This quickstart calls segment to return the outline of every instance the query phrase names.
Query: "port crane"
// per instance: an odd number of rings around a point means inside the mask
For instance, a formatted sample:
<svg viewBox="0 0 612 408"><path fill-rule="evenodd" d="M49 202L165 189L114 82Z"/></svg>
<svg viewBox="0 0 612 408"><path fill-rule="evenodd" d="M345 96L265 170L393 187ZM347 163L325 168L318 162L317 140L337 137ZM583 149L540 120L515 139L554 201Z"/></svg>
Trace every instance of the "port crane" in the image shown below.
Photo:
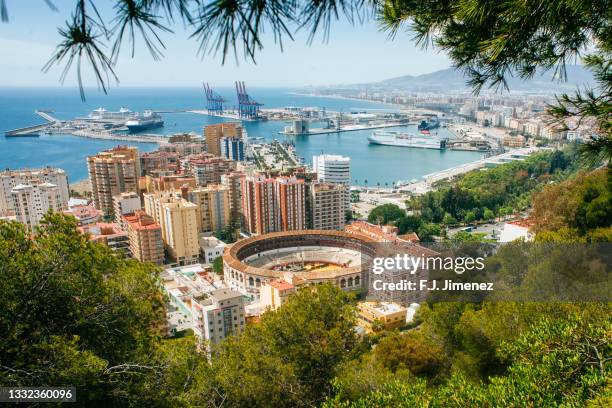
<svg viewBox="0 0 612 408"><path fill-rule="evenodd" d="M207 109L209 113L222 114L224 110L224 105L226 101L223 97L212 90L208 83L203 83L207 104Z"/></svg>
<svg viewBox="0 0 612 408"><path fill-rule="evenodd" d="M250 97L247 93L245 85L243 81L236 81L236 87L238 102L238 113L240 118L252 119L256 119L260 117L259 109L263 104L257 102Z"/></svg>

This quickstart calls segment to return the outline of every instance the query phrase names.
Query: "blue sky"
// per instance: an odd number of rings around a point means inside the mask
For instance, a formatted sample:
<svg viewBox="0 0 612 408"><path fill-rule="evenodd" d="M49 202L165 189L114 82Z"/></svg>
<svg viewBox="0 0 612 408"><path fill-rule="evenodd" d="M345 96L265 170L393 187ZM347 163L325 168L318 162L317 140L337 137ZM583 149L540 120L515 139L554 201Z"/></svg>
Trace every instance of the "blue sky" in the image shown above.
<svg viewBox="0 0 612 408"><path fill-rule="evenodd" d="M130 47L125 44L116 68L122 86L199 86L203 80L218 86L231 86L236 79L244 80L250 86L299 86L370 82L408 74L417 75L449 67L450 63L445 55L434 50L421 50L410 41L410 33L399 33L394 40L389 40L385 33L380 32L374 22L353 26L347 22L341 21L333 25L329 42L323 43L320 37L308 47L305 35L299 34L294 42L286 43L283 53L270 37L264 43L265 48L257 55L257 64L241 60L238 65L232 57L222 66L220 56L209 55L202 59L196 55L197 43L179 23L171 27L176 33L162 35L167 48L163 61L153 61L141 40L137 39L136 56L132 59L127 51ZM53 0L60 12L53 12L40 0L6 0L10 19L9 23L0 23L0 86L59 86L60 68L45 74L40 71L59 41L57 30L70 15L75 0ZM72 72L64 84L70 86L76 84L76 76ZM94 78L86 74L86 85L95 86ZM110 8L100 10L105 15L109 15ZM111 2L97 1L103 5Z"/></svg>

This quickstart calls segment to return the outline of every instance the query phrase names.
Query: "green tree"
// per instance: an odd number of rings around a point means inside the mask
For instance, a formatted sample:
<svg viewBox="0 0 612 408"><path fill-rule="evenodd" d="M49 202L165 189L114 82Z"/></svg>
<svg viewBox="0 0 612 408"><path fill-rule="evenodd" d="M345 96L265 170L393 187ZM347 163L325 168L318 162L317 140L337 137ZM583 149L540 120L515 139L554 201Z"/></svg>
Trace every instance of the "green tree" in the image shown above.
<svg viewBox="0 0 612 408"><path fill-rule="evenodd" d="M400 235L409 232L417 232L422 225L422 220L418 217L412 215L408 215L400 219L397 223Z"/></svg>
<svg viewBox="0 0 612 408"><path fill-rule="evenodd" d="M353 214L352 210L345 210L345 222L348 223L353 220L354 217Z"/></svg>
<svg viewBox="0 0 612 408"><path fill-rule="evenodd" d="M282 307L264 314L259 325L249 326L243 334L222 344L214 360L221 385L228 394L228 405L233 406L310 406L320 403L324 397L330 394L332 389L331 381L338 365L346 360L358 343L354 329L356 322L356 312L347 294L329 285L318 285L311 288L305 288L292 295Z"/></svg>
<svg viewBox="0 0 612 408"><path fill-rule="evenodd" d="M481 233L472 233L465 231L460 231L451 237L451 241L456 243L469 242L486 242L485 235L487 234Z"/></svg>
<svg viewBox="0 0 612 408"><path fill-rule="evenodd" d="M472 223L476 220L476 216L474 211L467 211L464 216L463 219L464 222L468 224Z"/></svg>
<svg viewBox="0 0 612 408"><path fill-rule="evenodd" d="M4 386L47 386L73 384L79 390L78 400L83 405L108 404L118 403L148 376L157 374L159 365L150 358L151 350L155 348L165 322L165 299L160 289L157 268L153 265L116 257L107 246L89 242L84 236L78 233L75 219L60 214L46 215L32 238L21 224L0 221L0 314L0 383Z"/></svg>
<svg viewBox="0 0 612 408"><path fill-rule="evenodd" d="M421 333L414 331L403 334L397 333L386 337L381 340L374 349L373 353L377 361L393 372L403 369L407 370L414 375L428 378L432 378L443 375L448 363L443 349Z"/></svg>
<svg viewBox="0 0 612 408"><path fill-rule="evenodd" d="M485 207L483 211L483 219L489 221L494 219L495 217L495 213L491 210Z"/></svg>
<svg viewBox="0 0 612 408"><path fill-rule="evenodd" d="M406 212L394 204L384 204L373 209L368 216L368 221L372 223L379 223L383 225L397 222L406 217Z"/></svg>
<svg viewBox="0 0 612 408"><path fill-rule="evenodd" d="M455 225L457 224L457 220L449 213L446 213L443 218L442 221L443 224L448 226Z"/></svg>
<svg viewBox="0 0 612 408"><path fill-rule="evenodd" d="M434 224L429 223L425 223L420 226L417 234L421 241L426 242L430 242L434 240L434 237L441 235L441 230L439 226Z"/></svg>
<svg viewBox="0 0 612 408"><path fill-rule="evenodd" d="M223 258L224 257L220 256L216 258L215 258L213 262L213 271L218 274L221 275L223 275Z"/></svg>

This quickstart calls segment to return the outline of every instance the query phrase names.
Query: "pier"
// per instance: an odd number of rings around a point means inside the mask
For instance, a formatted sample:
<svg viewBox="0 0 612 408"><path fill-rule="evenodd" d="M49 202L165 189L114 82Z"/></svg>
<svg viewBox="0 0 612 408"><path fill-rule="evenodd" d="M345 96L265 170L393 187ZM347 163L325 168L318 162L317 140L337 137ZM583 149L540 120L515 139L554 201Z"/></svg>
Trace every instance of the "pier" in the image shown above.
<svg viewBox="0 0 612 408"><path fill-rule="evenodd" d="M288 132L283 130L277 133L288 136L313 135L339 133L344 132L375 129L397 127L404 126L405 124L398 122L387 122L389 123L369 124L365 124L345 125L338 128L314 128L302 133Z"/></svg>
<svg viewBox="0 0 612 408"><path fill-rule="evenodd" d="M232 110L228 110L220 111L204 109L202 110L189 110L186 112L190 113L202 115L211 116L229 119L244 121L254 121L261 120L261 118L257 119L245 117L240 117L238 111Z"/></svg>
<svg viewBox="0 0 612 408"><path fill-rule="evenodd" d="M29 136L36 135L40 132L44 131L49 128L50 123L41 124L10 130L5 132L5 136L13 137L18 136Z"/></svg>
<svg viewBox="0 0 612 408"><path fill-rule="evenodd" d="M23 136L33 136L37 135L41 132L46 132L53 126L64 122L50 115L51 111L37 110L36 109L35 114L41 117L47 121L47 123L44 123L25 127L11 130L5 132L5 135L10 137Z"/></svg>
<svg viewBox="0 0 612 408"><path fill-rule="evenodd" d="M69 134L77 136L95 139L110 140L115 140L132 142L143 143L163 143L168 141L168 138L163 136L152 134L145 134L135 135L123 134L108 132L103 132L88 130L77 130Z"/></svg>

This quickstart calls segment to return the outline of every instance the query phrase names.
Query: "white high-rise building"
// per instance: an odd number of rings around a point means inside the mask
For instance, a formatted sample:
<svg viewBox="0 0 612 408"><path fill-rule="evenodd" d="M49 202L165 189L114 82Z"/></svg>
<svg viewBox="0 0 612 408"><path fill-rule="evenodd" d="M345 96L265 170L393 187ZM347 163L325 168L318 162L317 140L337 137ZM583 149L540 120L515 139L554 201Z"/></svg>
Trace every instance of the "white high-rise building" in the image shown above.
<svg viewBox="0 0 612 408"><path fill-rule="evenodd" d="M245 313L243 295L239 292L229 289L219 289L212 292L207 296L193 298L191 302L191 310L194 320L194 334L200 338L207 340L213 344L219 343L228 336L241 334L245 327Z"/></svg>
<svg viewBox="0 0 612 408"><path fill-rule="evenodd" d="M48 211L58 212L67 210L67 205L62 200L60 189L56 185L49 183L44 183L36 184L19 184L11 190L12 201L15 214L18 221L26 225L29 230L32 230L40 221Z"/></svg>
<svg viewBox="0 0 612 408"><path fill-rule="evenodd" d="M317 174L317 181L347 185L345 196L345 201L344 206L345 210L350 209L350 188L349 188L351 180L350 171L350 157L347 157L339 155L332 155L325 154L321 155L313 156L313 169Z"/></svg>
<svg viewBox="0 0 612 408"><path fill-rule="evenodd" d="M115 219L116 223L122 224L122 216L129 214L132 214L141 209L141 201L139 195L135 192L124 192L117 195L113 196L113 203Z"/></svg>
<svg viewBox="0 0 612 408"><path fill-rule="evenodd" d="M48 183L55 185L58 189L61 203L67 205L69 198L69 187L67 175L63 169L47 167L40 169L8 170L0 171L0 215L10 215L14 213L15 209L12 194L12 189L21 184L26 185Z"/></svg>

